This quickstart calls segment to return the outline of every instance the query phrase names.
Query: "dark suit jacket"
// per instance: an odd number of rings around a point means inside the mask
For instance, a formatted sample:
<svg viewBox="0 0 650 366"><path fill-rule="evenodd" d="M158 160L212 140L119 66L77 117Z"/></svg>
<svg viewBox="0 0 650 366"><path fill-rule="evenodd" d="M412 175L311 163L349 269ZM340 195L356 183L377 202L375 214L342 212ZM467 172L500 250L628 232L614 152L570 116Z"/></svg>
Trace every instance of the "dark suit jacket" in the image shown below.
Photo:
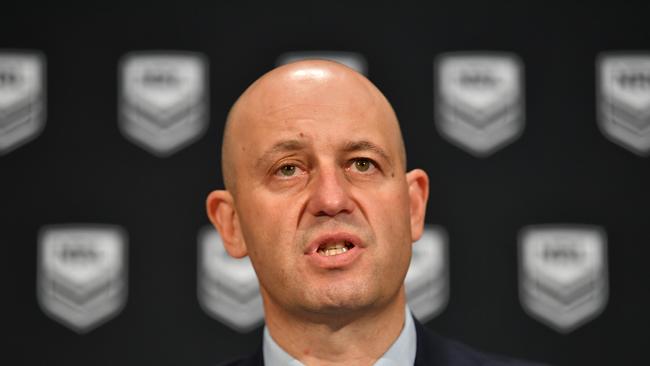
<svg viewBox="0 0 650 366"><path fill-rule="evenodd" d="M472 349L460 343L439 336L430 331L414 318L417 336L417 351L414 366L542 366L539 364L535 364L492 355L485 354ZM246 358L242 358L230 361L220 364L220 366L264 366L262 349L261 345L254 354Z"/></svg>

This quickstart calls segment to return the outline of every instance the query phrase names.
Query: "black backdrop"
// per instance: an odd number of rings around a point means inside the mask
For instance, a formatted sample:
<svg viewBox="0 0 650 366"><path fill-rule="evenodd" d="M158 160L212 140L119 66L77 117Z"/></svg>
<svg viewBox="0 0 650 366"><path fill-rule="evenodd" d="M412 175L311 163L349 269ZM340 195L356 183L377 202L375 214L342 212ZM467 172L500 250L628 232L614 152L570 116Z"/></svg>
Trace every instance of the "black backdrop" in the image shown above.
<svg viewBox="0 0 650 366"><path fill-rule="evenodd" d="M366 7L322 2L292 6L235 6L156 2L139 5L88 5L76 8L53 4L43 8L5 5L0 18L0 49L40 49L47 58L48 119L40 137L0 158L0 241L2 245L1 364L17 365L207 365L256 348L262 328L240 335L204 314L196 299L196 234L205 223L204 200L208 191L221 186L219 151L223 122L229 105L250 82L272 67L279 53L297 50L344 50L361 52L368 59L370 77L392 102L401 121L411 167L425 168L432 178L427 222L444 226L449 234L451 296L446 310L426 324L440 333L483 350L562 365L642 365L644 350L650 346L650 300L648 296L650 162L608 141L597 129L595 97L595 58L601 51L650 49L649 6L578 4L563 5L481 2L438 3L422 8L376 2ZM43 224L70 223L109 223L124 226L129 233L129 303L118 317L85 335L76 334L43 315L36 301L36 234ZM517 231L526 224L557 223L601 224L607 231L609 247L610 297L606 310L597 318L566 336L557 333L524 314L517 296ZM210 64L211 120L206 136L169 158L156 158L122 137L117 128L117 62L129 50L195 50L206 54ZM487 159L476 159L442 139L433 124L433 58L441 52L464 50L514 51L524 61L527 123L523 136Z"/></svg>

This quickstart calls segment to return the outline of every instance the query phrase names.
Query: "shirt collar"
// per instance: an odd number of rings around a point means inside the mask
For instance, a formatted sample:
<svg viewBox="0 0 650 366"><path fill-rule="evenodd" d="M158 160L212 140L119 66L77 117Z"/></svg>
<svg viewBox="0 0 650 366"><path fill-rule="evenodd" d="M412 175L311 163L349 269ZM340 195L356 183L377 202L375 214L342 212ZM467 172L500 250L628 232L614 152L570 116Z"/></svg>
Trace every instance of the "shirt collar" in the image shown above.
<svg viewBox="0 0 650 366"><path fill-rule="evenodd" d="M386 352L376 361L375 366L412 366L415 360L417 349L417 335L413 319L409 307L405 306L405 321L404 326L399 336ZM267 327L265 325L263 339L263 352L264 364L268 366L305 366L294 358L285 351L273 340Z"/></svg>

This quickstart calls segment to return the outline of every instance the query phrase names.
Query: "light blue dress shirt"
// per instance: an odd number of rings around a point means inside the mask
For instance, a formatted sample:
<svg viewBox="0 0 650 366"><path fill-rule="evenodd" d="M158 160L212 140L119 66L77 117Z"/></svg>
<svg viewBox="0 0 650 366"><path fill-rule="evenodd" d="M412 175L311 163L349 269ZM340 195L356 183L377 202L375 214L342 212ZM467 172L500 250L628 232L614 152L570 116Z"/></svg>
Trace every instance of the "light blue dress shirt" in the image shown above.
<svg viewBox="0 0 650 366"><path fill-rule="evenodd" d="M399 336L386 352L375 362L374 366L413 366L415 360L417 348L417 337L415 327L410 310L407 305L405 308L405 324ZM302 363L294 358L285 351L273 340L267 327L265 326L263 340L263 352L264 364L268 366L304 366Z"/></svg>

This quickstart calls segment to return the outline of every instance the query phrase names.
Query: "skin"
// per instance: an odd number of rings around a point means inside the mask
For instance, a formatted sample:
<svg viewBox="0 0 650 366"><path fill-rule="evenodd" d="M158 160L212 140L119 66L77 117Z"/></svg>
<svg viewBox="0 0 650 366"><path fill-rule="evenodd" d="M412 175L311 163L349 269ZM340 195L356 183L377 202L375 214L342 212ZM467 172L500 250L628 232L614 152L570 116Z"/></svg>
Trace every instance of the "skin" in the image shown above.
<svg viewBox="0 0 650 366"><path fill-rule="evenodd" d="M211 192L207 200L207 214L220 233L227 251L233 257L249 256L256 271L265 308L266 323L273 339L292 356L307 365L371 365L385 352L400 334L404 323L405 292L403 283L410 260L412 245L422 235L428 191L428 176L419 168L406 173L405 151L397 119L389 103L379 90L363 76L340 64L328 61L311 60L297 62L274 69L253 83L235 103L228 117L222 149L222 165L226 189ZM312 242L324 236L342 233L359 238L354 259L345 265L325 268L317 266L306 251Z"/></svg>

